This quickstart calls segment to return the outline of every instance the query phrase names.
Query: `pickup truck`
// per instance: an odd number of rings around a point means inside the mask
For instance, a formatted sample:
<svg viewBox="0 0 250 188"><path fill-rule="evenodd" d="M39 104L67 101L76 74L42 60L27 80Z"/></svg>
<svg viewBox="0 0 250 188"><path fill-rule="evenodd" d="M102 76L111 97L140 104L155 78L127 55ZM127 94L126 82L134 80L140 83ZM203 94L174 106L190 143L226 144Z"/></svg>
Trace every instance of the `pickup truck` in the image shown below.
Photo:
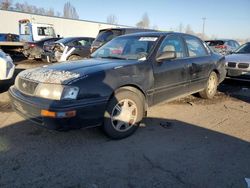
<svg viewBox="0 0 250 188"><path fill-rule="evenodd" d="M12 105L14 110L28 119L44 127L59 130L65 130L82 127L87 127L101 125L108 136L114 139L119 139L127 137L136 131L141 120L146 114L148 107L163 101L167 101L182 97L194 93L199 93L201 97L211 100L216 93L218 84L223 81L226 75L225 62L225 58L218 54L213 53L202 40L194 36L182 33L166 32L149 32L147 33L139 33L121 36L114 39L98 49L92 54L90 59L67 62L39 68L26 70L20 73L17 77L14 85L9 90Z"/></svg>
<svg viewBox="0 0 250 188"><path fill-rule="evenodd" d="M39 23L34 23L32 22L28 19L22 19L24 20L19 20L19 36L14 34L11 34L11 36L18 36L19 40L8 40L8 38L12 38L10 37L6 38L6 40L0 40L0 48L7 53L11 53L22 52L26 42L36 42L46 38L52 38L56 37L53 25L49 24Z"/></svg>

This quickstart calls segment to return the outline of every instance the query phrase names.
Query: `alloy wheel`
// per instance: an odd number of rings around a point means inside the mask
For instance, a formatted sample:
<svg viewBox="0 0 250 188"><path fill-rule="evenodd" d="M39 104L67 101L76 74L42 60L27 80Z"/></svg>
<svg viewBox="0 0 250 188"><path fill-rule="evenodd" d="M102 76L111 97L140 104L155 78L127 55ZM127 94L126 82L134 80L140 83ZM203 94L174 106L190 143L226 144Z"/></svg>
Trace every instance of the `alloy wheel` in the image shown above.
<svg viewBox="0 0 250 188"><path fill-rule="evenodd" d="M124 132L128 130L133 127L133 126L136 122L138 114L138 110L135 102L129 99L124 99L120 101L114 106L114 107L111 114L111 121L112 125L116 130L120 132Z"/></svg>

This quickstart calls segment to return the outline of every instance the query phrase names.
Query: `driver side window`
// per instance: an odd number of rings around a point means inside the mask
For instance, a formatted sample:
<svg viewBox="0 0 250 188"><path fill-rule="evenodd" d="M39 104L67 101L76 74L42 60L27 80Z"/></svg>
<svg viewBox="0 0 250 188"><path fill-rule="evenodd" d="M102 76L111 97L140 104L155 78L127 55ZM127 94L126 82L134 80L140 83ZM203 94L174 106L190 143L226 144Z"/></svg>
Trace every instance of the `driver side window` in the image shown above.
<svg viewBox="0 0 250 188"><path fill-rule="evenodd" d="M159 49L158 54L160 54L166 51L172 51L176 52L176 56L177 58L181 58L185 57L184 49L182 40L177 36L171 35L173 36L166 37L163 41Z"/></svg>

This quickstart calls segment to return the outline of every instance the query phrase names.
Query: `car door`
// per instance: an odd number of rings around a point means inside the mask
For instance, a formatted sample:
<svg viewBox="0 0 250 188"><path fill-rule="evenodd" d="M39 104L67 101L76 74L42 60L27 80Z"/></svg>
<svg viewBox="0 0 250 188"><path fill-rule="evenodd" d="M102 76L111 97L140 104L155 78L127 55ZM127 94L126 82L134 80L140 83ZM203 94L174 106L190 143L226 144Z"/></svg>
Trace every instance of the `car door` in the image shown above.
<svg viewBox="0 0 250 188"><path fill-rule="evenodd" d="M190 92L194 92L200 90L204 88L208 78L209 74L210 73L213 66L213 63L210 52L203 42L198 38L193 36L188 35L184 35L183 37L187 48L188 54L188 78L190 81L189 90Z"/></svg>
<svg viewBox="0 0 250 188"><path fill-rule="evenodd" d="M81 57L87 57L90 53L90 49L91 45L88 40L89 39L80 39L76 42L78 42L77 49L78 47L78 52Z"/></svg>
<svg viewBox="0 0 250 188"><path fill-rule="evenodd" d="M158 103L165 100L174 98L184 94L188 91L188 84L187 69L186 52L185 47L181 38L176 34L171 34L166 37L162 42L159 48L156 57L165 51L175 51L177 58L169 60L165 60L162 62L158 62L155 60L153 64L154 78L154 103Z"/></svg>

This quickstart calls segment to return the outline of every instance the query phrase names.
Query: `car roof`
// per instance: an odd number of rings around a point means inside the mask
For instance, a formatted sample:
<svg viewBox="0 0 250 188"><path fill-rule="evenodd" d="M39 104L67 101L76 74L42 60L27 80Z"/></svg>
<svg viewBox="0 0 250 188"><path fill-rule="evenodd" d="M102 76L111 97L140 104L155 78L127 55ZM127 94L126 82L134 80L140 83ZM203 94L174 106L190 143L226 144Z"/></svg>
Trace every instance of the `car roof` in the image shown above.
<svg viewBox="0 0 250 188"><path fill-rule="evenodd" d="M141 37L145 36L150 37L150 36L154 37L158 37L165 36L172 34L183 35L190 36L198 38L200 37L196 37L196 36L184 33L175 32L169 31L171 32L141 32L129 34L128 34L124 36L135 36L140 37L141 35ZM122 37L125 35L122 36L118 36L120 37Z"/></svg>
<svg viewBox="0 0 250 188"><path fill-rule="evenodd" d="M67 38L63 38L57 41L56 42L56 43L61 42L68 42L73 40L82 39L95 39L91 37L65 37Z"/></svg>
<svg viewBox="0 0 250 188"><path fill-rule="evenodd" d="M221 41L225 42L230 41L237 41L233 39L215 39L213 40L206 40L206 42L215 41Z"/></svg>
<svg viewBox="0 0 250 188"><path fill-rule="evenodd" d="M66 37L63 39L67 39L71 40L76 39L80 39L84 38L93 39L93 37Z"/></svg>
<svg viewBox="0 0 250 188"><path fill-rule="evenodd" d="M58 37L60 38L56 37L52 37L54 38L46 38L42 39L39 41L36 42L40 42L52 40L57 40L55 39L59 40L63 38Z"/></svg>
<svg viewBox="0 0 250 188"><path fill-rule="evenodd" d="M129 28L122 28L118 27L116 28L108 28L99 30L99 32L105 31L108 30L123 30L123 31L125 30L129 31L130 30L136 30L149 31L153 31L151 32L158 31L153 29L139 28L135 27Z"/></svg>

